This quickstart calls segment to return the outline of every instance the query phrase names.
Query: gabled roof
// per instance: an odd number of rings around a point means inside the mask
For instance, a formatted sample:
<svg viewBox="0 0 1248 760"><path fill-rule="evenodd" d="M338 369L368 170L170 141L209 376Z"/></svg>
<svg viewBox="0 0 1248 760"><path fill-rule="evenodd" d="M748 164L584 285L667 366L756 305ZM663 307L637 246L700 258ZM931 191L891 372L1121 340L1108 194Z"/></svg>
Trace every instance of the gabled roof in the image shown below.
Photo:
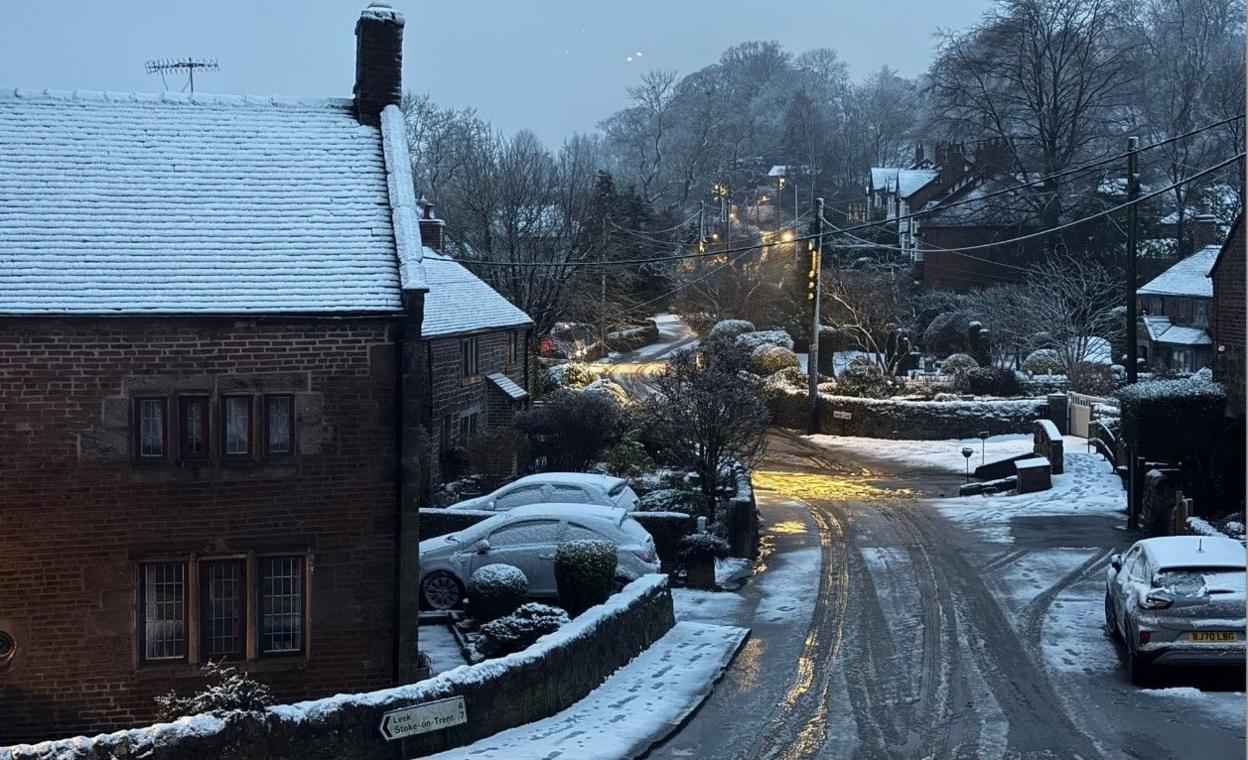
<svg viewBox="0 0 1248 760"><path fill-rule="evenodd" d="M872 167L870 170L870 190L891 190L895 184L897 176L902 169L894 167Z"/></svg>
<svg viewBox="0 0 1248 760"><path fill-rule="evenodd" d="M898 194L903 198L908 198L916 193L939 176L940 172L934 169L903 169L897 173L897 184Z"/></svg>
<svg viewBox="0 0 1248 760"><path fill-rule="evenodd" d="M1136 291L1138 295L1163 295L1212 298L1212 283L1208 277L1221 248L1217 246L1206 246L1180 261Z"/></svg>
<svg viewBox="0 0 1248 760"><path fill-rule="evenodd" d="M1212 338L1206 329L1197 327L1173 325L1168 317L1147 315L1142 317L1143 322L1150 341L1158 343L1187 346L1212 345Z"/></svg>
<svg viewBox="0 0 1248 760"><path fill-rule="evenodd" d="M422 337L442 337L484 330L526 326L534 323L528 315L459 263L448 256L425 248L422 265L428 285L424 308L424 319L421 332Z"/></svg>
<svg viewBox="0 0 1248 760"><path fill-rule="evenodd" d="M397 106L387 107L380 128L358 123L349 100L0 90L0 314L120 315L396 313L402 309L401 291L423 289L421 246L406 143Z"/></svg>

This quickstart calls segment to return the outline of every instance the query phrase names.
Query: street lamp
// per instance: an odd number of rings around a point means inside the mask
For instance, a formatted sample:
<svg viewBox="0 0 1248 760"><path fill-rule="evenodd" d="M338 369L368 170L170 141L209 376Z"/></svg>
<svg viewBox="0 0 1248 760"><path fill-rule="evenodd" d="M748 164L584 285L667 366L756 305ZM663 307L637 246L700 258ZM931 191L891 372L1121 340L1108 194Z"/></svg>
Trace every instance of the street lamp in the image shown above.
<svg viewBox="0 0 1248 760"><path fill-rule="evenodd" d="M964 456L966 463L966 482L969 483L969 461L973 453L973 449L970 447L963 447L960 452Z"/></svg>

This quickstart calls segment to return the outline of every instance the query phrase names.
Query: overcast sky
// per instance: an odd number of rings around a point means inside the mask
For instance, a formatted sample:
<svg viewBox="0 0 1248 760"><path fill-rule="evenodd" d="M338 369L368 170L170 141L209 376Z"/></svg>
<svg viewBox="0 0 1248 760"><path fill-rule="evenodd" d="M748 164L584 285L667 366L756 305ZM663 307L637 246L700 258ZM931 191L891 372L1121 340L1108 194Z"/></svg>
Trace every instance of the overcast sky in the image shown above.
<svg viewBox="0 0 1248 760"><path fill-rule="evenodd" d="M962 28L974 23L991 0L834 0L817 3L780 0L697 2L689 0L524 0L460 0L456 2L393 0L407 18L404 79L406 88L429 93L441 104L474 107L497 126L508 131L528 126L553 145L574 131L587 131L626 102L626 89L648 68L675 69L684 75L715 61L726 47L747 40L777 40L793 53L814 47L834 47L857 77L886 63L909 77L922 72L931 58L936 28ZM49 2L6 0L0 7L0 87L159 91L161 80L143 71L148 58L196 56L218 59L221 70L198 77L196 91L266 95L351 96L354 61L353 22L368 0L203 0L194 4L167 0L53 0ZM186 80L171 76L169 89L180 89Z"/></svg>

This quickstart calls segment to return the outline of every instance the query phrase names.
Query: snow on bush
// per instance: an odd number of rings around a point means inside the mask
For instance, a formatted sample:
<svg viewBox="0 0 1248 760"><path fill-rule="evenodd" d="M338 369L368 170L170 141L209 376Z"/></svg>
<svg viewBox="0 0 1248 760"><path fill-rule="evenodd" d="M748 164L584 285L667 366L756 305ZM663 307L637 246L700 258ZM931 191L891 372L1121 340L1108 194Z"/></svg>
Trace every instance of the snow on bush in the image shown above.
<svg viewBox="0 0 1248 760"><path fill-rule="evenodd" d="M1068 370L1068 377L1071 389L1078 393L1097 396L1112 394L1119 384L1118 378L1110 365L1096 362L1080 361Z"/></svg>
<svg viewBox="0 0 1248 760"><path fill-rule="evenodd" d="M974 358L967 354L961 353L956 353L947 357L941 365L942 372L946 375L956 375L967 370L979 367L979 363Z"/></svg>
<svg viewBox="0 0 1248 760"><path fill-rule="evenodd" d="M865 357L856 357L849 362L836 385L835 393L845 396L864 398L885 398L893 395L895 389L885 376L879 366Z"/></svg>
<svg viewBox="0 0 1248 760"><path fill-rule="evenodd" d="M1179 459L1207 450L1219 437L1210 433L1222 427L1226 398L1225 390L1221 385L1207 382L1197 377L1177 379L1144 381L1125 386L1117 391L1121 412L1121 430L1125 441L1134 446L1141 455L1159 460Z"/></svg>
<svg viewBox="0 0 1248 760"><path fill-rule="evenodd" d="M662 488L650 492L641 497L639 501L639 509L648 512L677 512L687 514L703 514L704 498L700 492L696 491L674 488Z"/></svg>
<svg viewBox="0 0 1248 760"><path fill-rule="evenodd" d="M1012 370L996 367L974 367L956 374L954 384L956 389L964 393L1004 397L1019 396L1024 394L1024 390L1019 380Z"/></svg>
<svg viewBox="0 0 1248 760"><path fill-rule="evenodd" d="M618 559L616 546L612 542L597 540L579 540L562 543L557 547L554 567L560 603L570 614L577 615L590 607L603 602L609 597L614 579Z"/></svg>
<svg viewBox="0 0 1248 760"><path fill-rule="evenodd" d="M796 368L801 365L796 354L791 350L778 345L764 344L753 349L750 356L751 363L761 374L769 376L775 373L788 368Z"/></svg>
<svg viewBox="0 0 1248 760"><path fill-rule="evenodd" d="M172 721L185 716L208 714L220 717L227 713L238 711L260 711L273 703L272 694L265 685L252 679L248 674L233 667L227 667L221 662L216 663L209 661L201 668L209 681L200 691L186 697L180 697L174 690L155 698L158 719L162 721Z"/></svg>
<svg viewBox="0 0 1248 760"><path fill-rule="evenodd" d="M597 393L605 396L613 401L620 406L627 406L630 402L630 397L623 387L611 380L604 378L599 378L586 385L581 389L581 393Z"/></svg>
<svg viewBox="0 0 1248 760"><path fill-rule="evenodd" d="M572 362L562 365L562 371L558 379L559 384L569 388L577 389L586 387L597 379L596 373L586 364L576 362Z"/></svg>
<svg viewBox="0 0 1248 760"><path fill-rule="evenodd" d="M769 344L783 347L791 351L794 346L794 341L788 333L782 330L766 330L741 333L736 338L737 344L750 351L760 346Z"/></svg>
<svg viewBox="0 0 1248 760"><path fill-rule="evenodd" d="M523 603L528 589L527 577L519 568L506 564L496 563L481 567L473 573L469 580L467 589L470 613L479 621L489 621L509 614Z"/></svg>
<svg viewBox="0 0 1248 760"><path fill-rule="evenodd" d="M730 555L730 547L727 541L716 535L709 533L695 533L685 536L680 543L680 555L685 562L712 559L721 559Z"/></svg>
<svg viewBox="0 0 1248 760"><path fill-rule="evenodd" d="M1039 349L1028 354L1023 363L1023 369L1031 374L1047 375L1058 374L1061 370L1061 362L1057 351L1050 349Z"/></svg>
<svg viewBox="0 0 1248 760"><path fill-rule="evenodd" d="M756 328L753 323L746 320L734 319L723 320L715 324L710 331L708 337L713 340L731 340L744 333L754 332Z"/></svg>
<svg viewBox="0 0 1248 760"><path fill-rule="evenodd" d="M554 632L571 621L566 612L556 607L537 603L526 603L517 608L512 614L494 620L482 626L474 645L479 653L488 658L498 657L525 649L543 636Z"/></svg>

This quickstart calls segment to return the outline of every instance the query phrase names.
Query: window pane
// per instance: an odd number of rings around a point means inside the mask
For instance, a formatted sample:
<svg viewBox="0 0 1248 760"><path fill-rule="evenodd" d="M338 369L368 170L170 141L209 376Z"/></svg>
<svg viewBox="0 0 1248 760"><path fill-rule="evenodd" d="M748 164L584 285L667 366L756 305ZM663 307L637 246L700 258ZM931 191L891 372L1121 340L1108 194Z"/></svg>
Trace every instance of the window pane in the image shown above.
<svg viewBox="0 0 1248 760"><path fill-rule="evenodd" d="M556 543L563 530L563 524L557 521L531 521L516 524L497 530L488 539L492 547L503 547L508 546Z"/></svg>
<svg viewBox="0 0 1248 760"><path fill-rule="evenodd" d="M201 563L200 570L203 587L202 597L200 601L203 626L202 655L208 658L242 655L242 613L243 595L242 590L243 566L239 560Z"/></svg>
<svg viewBox="0 0 1248 760"><path fill-rule="evenodd" d="M164 401L160 399L145 399L139 401L140 447L140 456L147 457L158 457L163 456L164 416Z"/></svg>
<svg viewBox="0 0 1248 760"><path fill-rule="evenodd" d="M303 649L303 560L299 557L273 557L261 559L261 585L262 603L261 650L265 653L283 653L298 652Z"/></svg>
<svg viewBox="0 0 1248 760"><path fill-rule="evenodd" d="M226 436L226 454L237 455L247 455L250 451L249 443L250 425L250 398L225 398Z"/></svg>
<svg viewBox="0 0 1248 760"><path fill-rule="evenodd" d="M182 457L188 457L202 456L206 453L206 399L182 399L181 437L182 441Z"/></svg>
<svg viewBox="0 0 1248 760"><path fill-rule="evenodd" d="M144 651L144 658L149 660L166 659L179 659L185 656L184 565L180 563L155 563L142 565Z"/></svg>
<svg viewBox="0 0 1248 760"><path fill-rule="evenodd" d="M267 410L267 430L268 452L272 454L286 454L291 452L292 399L289 397L275 396L266 398Z"/></svg>

